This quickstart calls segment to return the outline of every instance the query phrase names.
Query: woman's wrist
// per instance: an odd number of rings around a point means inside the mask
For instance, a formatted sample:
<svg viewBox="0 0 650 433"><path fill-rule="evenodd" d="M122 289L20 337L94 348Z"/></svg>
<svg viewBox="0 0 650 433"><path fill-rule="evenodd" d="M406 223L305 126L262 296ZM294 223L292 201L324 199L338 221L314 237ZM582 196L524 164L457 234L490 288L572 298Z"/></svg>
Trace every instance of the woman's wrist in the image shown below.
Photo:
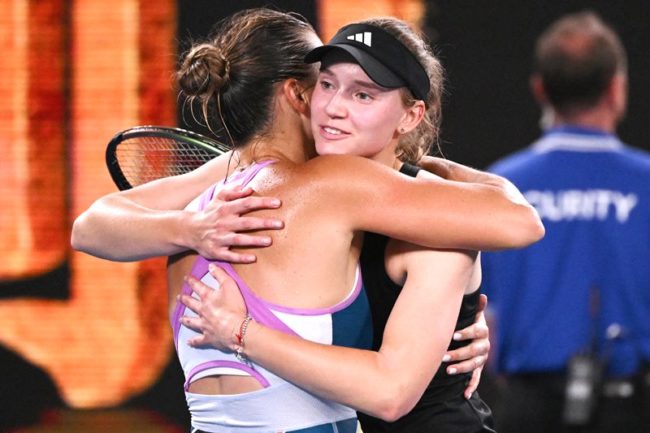
<svg viewBox="0 0 650 433"><path fill-rule="evenodd" d="M246 351L246 344L249 328L254 320L248 313L244 318L240 320L239 326L235 328L232 339L232 348L236 356L240 362L247 362Z"/></svg>
<svg viewBox="0 0 650 433"><path fill-rule="evenodd" d="M184 250L190 250L197 251L199 246L195 240L198 229L195 222L195 217L197 213L185 210L177 211L176 217L174 219L174 231L175 235L173 241L173 243Z"/></svg>

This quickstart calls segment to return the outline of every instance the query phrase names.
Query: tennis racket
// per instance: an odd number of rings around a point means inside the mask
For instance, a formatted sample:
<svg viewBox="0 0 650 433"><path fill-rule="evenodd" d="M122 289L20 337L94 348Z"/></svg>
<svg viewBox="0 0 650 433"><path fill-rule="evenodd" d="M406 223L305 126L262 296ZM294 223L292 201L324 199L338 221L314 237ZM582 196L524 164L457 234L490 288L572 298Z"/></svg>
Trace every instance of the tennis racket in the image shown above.
<svg viewBox="0 0 650 433"><path fill-rule="evenodd" d="M138 126L120 132L111 139L106 150L106 163L111 177L120 190L125 190L158 179L190 172L213 158L230 150L225 144L196 133L178 128L155 126Z"/></svg>

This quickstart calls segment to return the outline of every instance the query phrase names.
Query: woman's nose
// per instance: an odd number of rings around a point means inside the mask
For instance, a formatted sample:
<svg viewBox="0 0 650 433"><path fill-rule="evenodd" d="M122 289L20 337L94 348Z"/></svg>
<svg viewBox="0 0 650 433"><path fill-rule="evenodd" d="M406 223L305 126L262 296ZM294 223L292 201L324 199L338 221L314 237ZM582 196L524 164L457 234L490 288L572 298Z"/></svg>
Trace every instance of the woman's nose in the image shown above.
<svg viewBox="0 0 650 433"><path fill-rule="evenodd" d="M328 101L325 107L325 111L328 116L335 118L343 117L346 115L346 111L345 102L343 96L338 93L334 93Z"/></svg>

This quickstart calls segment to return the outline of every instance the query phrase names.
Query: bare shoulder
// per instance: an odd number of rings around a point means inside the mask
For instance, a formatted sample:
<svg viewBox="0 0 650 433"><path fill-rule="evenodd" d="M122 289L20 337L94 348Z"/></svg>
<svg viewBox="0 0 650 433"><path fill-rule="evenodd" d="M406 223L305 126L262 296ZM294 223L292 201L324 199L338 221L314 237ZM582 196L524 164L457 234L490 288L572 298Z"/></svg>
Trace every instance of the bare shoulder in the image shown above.
<svg viewBox="0 0 650 433"><path fill-rule="evenodd" d="M272 193L292 193L299 192L303 194L313 190L324 192L324 188L334 189L338 185L355 179L360 171L376 168L379 164L373 163L360 157L339 155L330 156L320 156L300 164L288 163L280 161L268 166L256 176L254 189L259 193L265 194Z"/></svg>
<svg viewBox="0 0 650 433"><path fill-rule="evenodd" d="M391 168L377 162L362 157L350 155L328 155L314 158L301 166L296 174L299 179L310 182L313 188L317 188L321 191L327 191L334 193L345 191L347 196L354 196L358 194L368 194L374 191L380 191L383 187L390 188L394 187L402 182L407 182L406 178Z"/></svg>
<svg viewBox="0 0 650 433"><path fill-rule="evenodd" d="M326 177L342 176L345 178L350 178L354 177L356 172L359 170L365 173L391 173L393 170L379 163L363 157L352 155L326 155L313 158L302 166L306 171L319 173Z"/></svg>
<svg viewBox="0 0 650 433"><path fill-rule="evenodd" d="M364 195L370 193L373 175L369 173L386 171L389 175L391 170L360 157L331 155L315 158L304 163L296 164L279 161L264 168L253 180L250 185L255 190L256 194L277 197L282 200L282 208L291 210L292 215L300 214L304 218L315 218L322 221L328 221L332 224L340 224L349 217L354 208L353 203L361 204L367 197Z"/></svg>

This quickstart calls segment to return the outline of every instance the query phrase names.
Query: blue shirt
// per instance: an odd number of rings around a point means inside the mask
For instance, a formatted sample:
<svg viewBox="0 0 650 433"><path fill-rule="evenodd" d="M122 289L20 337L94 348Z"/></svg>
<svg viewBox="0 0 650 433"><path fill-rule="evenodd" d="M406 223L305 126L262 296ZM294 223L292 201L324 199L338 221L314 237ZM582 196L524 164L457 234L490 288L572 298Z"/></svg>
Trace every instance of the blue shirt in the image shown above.
<svg viewBox="0 0 650 433"><path fill-rule="evenodd" d="M573 354L593 347L607 363L610 375L627 375L637 372L641 360L650 360L650 154L625 146L616 136L582 128L560 128L551 130L529 147L497 162L489 170L511 180L538 211L546 228L545 239L525 249L483 254L483 289L497 318L495 346L497 370L506 373L562 371ZM617 328L621 331L617 339L606 336Z"/></svg>

